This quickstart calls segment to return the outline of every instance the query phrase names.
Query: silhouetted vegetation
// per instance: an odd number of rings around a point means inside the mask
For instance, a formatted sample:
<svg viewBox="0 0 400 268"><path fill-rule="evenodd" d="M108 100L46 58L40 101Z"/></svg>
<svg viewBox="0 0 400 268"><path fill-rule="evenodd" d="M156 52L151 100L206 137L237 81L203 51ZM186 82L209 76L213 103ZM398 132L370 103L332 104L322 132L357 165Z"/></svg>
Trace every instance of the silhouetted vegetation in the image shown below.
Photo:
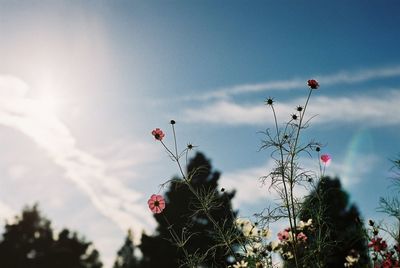
<svg viewBox="0 0 400 268"><path fill-rule="evenodd" d="M314 264L319 263L318 267L343 267L346 257L352 254L359 255L359 260L355 267L365 267L368 263L368 251L366 233L362 219L357 208L354 204L349 204L349 196L342 188L339 179L333 179L329 177L323 177L318 184L316 188L305 200L301 208L300 219L304 221L312 218L315 231L307 233L308 240L308 247L302 255L301 263L307 267L314 267ZM292 267L287 263L286 267Z"/></svg>
<svg viewBox="0 0 400 268"><path fill-rule="evenodd" d="M24 209L21 216L17 216L14 223L6 223L2 239L0 242L0 267L9 268L101 268L102 264L99 259L99 253L90 242L86 242L83 238L78 237L77 233L64 229L59 233L55 233L51 226L51 222L41 215L36 205Z"/></svg>
<svg viewBox="0 0 400 268"><path fill-rule="evenodd" d="M117 257L115 262L113 268L134 268L139 267L138 262L134 254L135 248L133 241L133 235L131 231L132 230L128 230L128 233L124 243L120 250L117 253Z"/></svg>
<svg viewBox="0 0 400 268"><path fill-rule="evenodd" d="M205 267L226 267L229 262L227 259L229 255L225 247L219 245L218 237L212 235L214 232L214 226L206 216L199 210L198 201L186 184L181 183L179 178L175 178L169 183L169 188L165 195L167 203L165 210L160 214L155 214L154 216L158 224L155 235L149 235L143 234L141 240L139 247L143 254L140 267L150 268L151 267L167 267L176 268L183 264L178 261L186 259L183 252L172 240L170 230L187 240L184 246L185 249L191 257L198 258L203 255L206 251L212 252L211 257L200 261ZM213 210L209 211L213 218L217 221L219 225L225 228L232 228L235 216L232 212L231 200L234 196L234 192L221 191L218 188L219 172L213 171L210 163L203 154L197 153L195 157L189 162L187 173L190 174L194 173L190 182L194 189L200 193L206 193L210 195L210 201L214 203Z"/></svg>

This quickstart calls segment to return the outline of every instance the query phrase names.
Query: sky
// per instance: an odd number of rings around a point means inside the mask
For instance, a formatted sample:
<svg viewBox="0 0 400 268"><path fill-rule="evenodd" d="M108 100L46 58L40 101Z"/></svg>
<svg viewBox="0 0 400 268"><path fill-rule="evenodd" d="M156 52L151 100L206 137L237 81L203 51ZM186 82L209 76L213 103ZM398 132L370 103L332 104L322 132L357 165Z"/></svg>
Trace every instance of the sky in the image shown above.
<svg viewBox="0 0 400 268"><path fill-rule="evenodd" d="M179 172L163 148L150 134L153 128L161 128L166 132L165 142L172 147L173 141L169 121L175 119L179 148L192 143L211 160L214 168L222 172L220 185L228 190L237 189L234 206L242 216L259 212L274 196L258 182L273 166L269 152L261 150L262 132L273 127L273 116L263 101L270 96L275 100L279 123L287 120L297 106L303 104L308 92L307 79L317 79L321 87L313 92L306 114L314 117L302 140L316 139L324 144L323 152L331 154L333 160L325 173L339 177L364 218L380 219L385 216L376 212L380 196L390 196L391 160L399 156L400 106L400 3L396 1L246 1L121 1L61 1L0 0L0 217L3 222L21 212L23 206L37 204L56 230L66 227L77 231L98 248L106 268L110 267L128 229L132 227L137 241L143 230L150 235L156 224L146 204L150 194L163 192L159 185ZM314 155L299 159L305 167L318 168L318 158Z"/></svg>

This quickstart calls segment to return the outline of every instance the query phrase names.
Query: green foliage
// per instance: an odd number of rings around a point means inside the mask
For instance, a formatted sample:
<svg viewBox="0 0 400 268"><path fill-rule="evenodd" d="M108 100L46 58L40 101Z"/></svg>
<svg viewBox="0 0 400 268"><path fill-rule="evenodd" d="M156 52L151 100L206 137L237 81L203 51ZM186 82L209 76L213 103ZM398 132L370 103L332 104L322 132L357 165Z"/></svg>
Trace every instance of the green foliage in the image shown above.
<svg viewBox="0 0 400 268"><path fill-rule="evenodd" d="M195 157L191 160L187 168L188 177L192 189L178 177L171 180L169 188L166 194L166 208L162 213L154 215L158 225L155 235L149 236L145 234L142 235L140 248L143 254L141 267L168 267L175 268L180 266L189 267L200 265L208 267L226 267L229 263L227 259L229 255L222 239L216 235L215 225L205 213L209 213L222 230L232 230L235 215L232 211L231 200L234 196L234 192L218 191L218 181L220 176L218 172L213 171L210 163L203 154L197 153ZM171 233L175 235L177 239L171 239ZM191 191L196 191L197 196Z"/></svg>
<svg viewBox="0 0 400 268"><path fill-rule="evenodd" d="M24 209L20 217L16 217L15 222L6 224L3 238L0 242L0 267L15 268L101 268L102 264L99 259L99 253L92 247L92 243L86 242L82 239L78 237L76 233L72 233L66 228L56 235L57 239L53 236L53 232L50 221L41 216L36 205L31 208L28 207Z"/></svg>
<svg viewBox="0 0 400 268"><path fill-rule="evenodd" d="M342 188L339 179L333 179L329 177L322 177L315 190L305 199L299 216L301 220L306 221L312 218L315 230L306 234L308 237L308 248L301 255L300 262L307 267L343 267L347 255L354 251L361 255L356 267L365 267L368 263L368 251L364 228L358 210L354 204L349 204L349 196Z"/></svg>

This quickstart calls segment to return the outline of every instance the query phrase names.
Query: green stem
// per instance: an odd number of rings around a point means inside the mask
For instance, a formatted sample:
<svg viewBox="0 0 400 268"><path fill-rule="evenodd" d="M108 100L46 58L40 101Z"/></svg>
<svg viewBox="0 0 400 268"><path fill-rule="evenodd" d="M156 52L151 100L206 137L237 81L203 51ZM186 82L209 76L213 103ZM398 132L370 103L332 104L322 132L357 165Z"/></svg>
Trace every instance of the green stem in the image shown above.
<svg viewBox="0 0 400 268"><path fill-rule="evenodd" d="M289 203L289 195L287 189L285 178L284 156L284 155L280 138L278 124L275 110L273 106L271 105L273 113L275 125L279 147L281 159L281 170L282 180L284 188L285 200L285 204L288 214L290 227L296 238L295 232L293 228L295 225L295 220L296 220L291 213L291 211ZM294 256L296 267L298 267L297 254L296 245L294 244L292 248L294 255ZM294 224L292 222L293 220Z"/></svg>
<svg viewBox="0 0 400 268"><path fill-rule="evenodd" d="M191 184L189 179L186 176L181 165L179 160L179 156L177 150L176 136L175 131L173 126L173 130L175 149L175 154L160 140L161 143L164 147L166 149L176 162L183 179L189 188L189 189L195 196L200 203L203 210L208 219L209 219L217 230L220 236L223 240L230 253L236 261L237 260L231 245L230 241L227 240L221 228L211 215L208 210L208 208Z"/></svg>

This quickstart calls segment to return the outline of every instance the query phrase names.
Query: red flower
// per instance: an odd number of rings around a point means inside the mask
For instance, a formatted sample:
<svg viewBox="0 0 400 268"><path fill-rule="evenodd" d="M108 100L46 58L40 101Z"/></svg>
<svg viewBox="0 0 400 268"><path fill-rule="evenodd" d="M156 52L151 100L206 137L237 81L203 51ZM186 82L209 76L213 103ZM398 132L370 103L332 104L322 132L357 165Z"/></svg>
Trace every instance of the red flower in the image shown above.
<svg viewBox="0 0 400 268"><path fill-rule="evenodd" d="M372 238L371 242L368 245L368 247L373 247L373 248L375 252L379 252L386 249L387 248L387 244L386 241L382 240L383 239L379 237L377 238Z"/></svg>
<svg viewBox="0 0 400 268"><path fill-rule="evenodd" d="M151 133L155 138L157 140L161 141L165 135L161 129L157 128L156 129L151 132Z"/></svg>
<svg viewBox="0 0 400 268"><path fill-rule="evenodd" d="M319 86L319 84L316 80L312 79L310 80L308 80L308 86L312 89L317 89Z"/></svg>
<svg viewBox="0 0 400 268"><path fill-rule="evenodd" d="M390 259L386 259L382 264L382 268L392 268L393 266L392 265L392 261Z"/></svg>
<svg viewBox="0 0 400 268"><path fill-rule="evenodd" d="M164 210L165 206L165 202L164 198L160 195L153 194L148 201L148 205L150 209L153 213L159 214L160 213Z"/></svg>
<svg viewBox="0 0 400 268"><path fill-rule="evenodd" d="M328 154L322 154L320 158L323 163L327 165L328 164L329 164L331 160L331 156Z"/></svg>

